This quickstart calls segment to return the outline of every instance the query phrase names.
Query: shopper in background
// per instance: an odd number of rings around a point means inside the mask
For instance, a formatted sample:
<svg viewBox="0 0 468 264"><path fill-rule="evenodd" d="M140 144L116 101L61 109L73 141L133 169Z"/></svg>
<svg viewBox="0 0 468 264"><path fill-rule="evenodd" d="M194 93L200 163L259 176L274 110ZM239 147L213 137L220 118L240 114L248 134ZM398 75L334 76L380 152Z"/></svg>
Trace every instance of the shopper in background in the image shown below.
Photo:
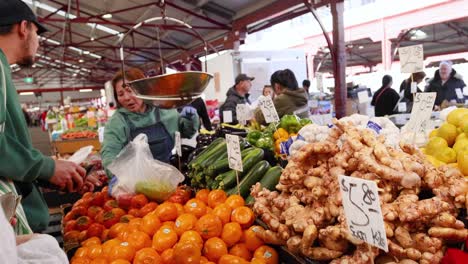
<svg viewBox="0 0 468 264"><path fill-rule="evenodd" d="M254 77L250 77L245 74L239 74L235 79L235 85L229 89L226 95L227 97L224 103L220 107L219 111L221 118L221 123L225 122L223 114L226 110L227 111L231 112L232 120L233 121L228 123L238 124L236 116L236 108L237 104L250 104L249 96L249 92L252 86L251 81L254 80Z"/></svg>
<svg viewBox="0 0 468 264"><path fill-rule="evenodd" d="M32 126L32 120L30 114L28 113L26 105L22 105L22 110L27 126L30 127Z"/></svg>
<svg viewBox="0 0 468 264"><path fill-rule="evenodd" d="M400 86L400 94L403 90L404 92L404 98L406 102L413 102L413 94L411 90L411 83L414 82L418 85L423 81L426 75L424 72L415 72L417 73L412 73L408 79L403 80ZM420 93L423 91L417 87L416 93Z"/></svg>
<svg viewBox="0 0 468 264"><path fill-rule="evenodd" d="M439 108L443 101L451 102L452 100L464 103L462 99L457 97L456 90L459 88L463 92L464 87L466 86L463 80L461 75L457 74L457 73L452 67L452 63L448 61L442 61L439 66L439 70L436 71L433 78L429 80L429 84L425 91L428 92L436 92L437 94L435 102L436 107L437 105Z"/></svg>
<svg viewBox="0 0 468 264"><path fill-rule="evenodd" d="M297 80L293 72L288 69L280 70L273 73L270 79L271 86L273 87L276 94L277 94L273 102L279 117L280 118L285 115L290 114L295 114L302 118L308 117L308 97L306 92L303 88L299 88ZM264 124L265 120L261 110L257 108L255 112L255 118L259 123Z"/></svg>
<svg viewBox="0 0 468 264"><path fill-rule="evenodd" d="M15 63L22 67L30 67L34 62L34 57L38 48L38 35L47 30L39 24L31 9L23 2L19 0L1 0L0 5L0 157L0 193L12 191L22 195L22 203L28 222L33 231L38 232L45 229L49 222L49 213L47 205L37 185L39 180L49 182L63 189L74 191L80 189L83 185L83 178L86 172L83 168L71 162L59 160L54 161L52 158L45 156L32 146L31 139L12 79L10 65ZM97 179L91 178L95 184Z"/></svg>
<svg viewBox="0 0 468 264"><path fill-rule="evenodd" d="M303 80L302 84L303 88L306 92L309 96L310 94L310 86L311 84L310 80L306 79L304 80Z"/></svg>
<svg viewBox="0 0 468 264"><path fill-rule="evenodd" d="M276 96L276 95L271 85L265 85L263 89L262 94L264 96L270 96L273 100Z"/></svg>
<svg viewBox="0 0 468 264"><path fill-rule="evenodd" d="M371 103L371 105L375 107L375 116L378 117L388 115L392 115L397 104L400 98L398 93L391 87L393 83L391 75L385 75L382 80L382 84L381 88L376 91L373 96Z"/></svg>
<svg viewBox="0 0 468 264"><path fill-rule="evenodd" d="M146 104L142 99L137 98L128 85L124 84L123 79L124 77L122 72L118 72L115 76L112 81L115 99L118 108L105 127L104 140L102 144L101 152L103 165L107 168L124 147L138 135L142 133L147 135L150 148L154 158L162 162L169 162L171 154L174 144L175 132L180 131L181 137L190 138L195 134L199 127L199 119L195 109L190 106L185 106L180 115L176 109L161 109L150 104ZM133 68L125 71L126 82L146 77L141 70Z"/></svg>
<svg viewBox="0 0 468 264"><path fill-rule="evenodd" d="M191 104L191 106L195 108L197 112L197 113L201 120L204 128L210 131L213 129L212 126L211 121L209 117L205 102L204 101L202 98L196 98Z"/></svg>

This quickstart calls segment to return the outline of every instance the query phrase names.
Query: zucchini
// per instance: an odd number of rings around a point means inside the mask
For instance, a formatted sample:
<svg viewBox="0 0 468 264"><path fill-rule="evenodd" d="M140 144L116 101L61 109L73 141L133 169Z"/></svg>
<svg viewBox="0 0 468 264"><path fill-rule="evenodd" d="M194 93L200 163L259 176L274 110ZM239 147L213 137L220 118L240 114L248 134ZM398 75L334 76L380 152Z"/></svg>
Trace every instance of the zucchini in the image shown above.
<svg viewBox="0 0 468 264"><path fill-rule="evenodd" d="M188 164L189 168L192 168L201 161L207 157L207 153L208 153L212 150L218 145L223 142L225 142L225 139L223 138L217 138L204 150L198 155Z"/></svg>
<svg viewBox="0 0 468 264"><path fill-rule="evenodd" d="M253 166L252 168L242 180L239 185L239 191L241 196L243 197L247 197L250 193L250 188L256 183L261 180L270 167L269 163L267 161L263 160ZM229 195L236 194L238 190L237 186L234 186L234 187L227 191L226 193Z"/></svg>
<svg viewBox="0 0 468 264"><path fill-rule="evenodd" d="M242 161L243 165L243 172L239 173L239 180L242 180L243 176L245 176L251 169L256 164L263 159L263 155L264 153L263 149L258 148L254 148L254 150L249 153L244 157ZM227 172L226 174L218 176L218 180L222 180L221 181L219 185L222 189L226 190L233 187L236 183L236 175L235 171L231 171L233 172Z"/></svg>
<svg viewBox="0 0 468 264"><path fill-rule="evenodd" d="M211 165L208 166L204 171L205 175L209 176L213 176L226 172L229 168L229 162L227 156L227 151L225 154L225 158L224 155L221 157ZM243 150L242 149L241 155L243 158L255 149L251 148L248 148Z"/></svg>
<svg viewBox="0 0 468 264"><path fill-rule="evenodd" d="M255 200L253 197L254 196L249 195L245 200L245 204L248 205L253 204Z"/></svg>
<svg viewBox="0 0 468 264"><path fill-rule="evenodd" d="M276 189L276 185L278 184L280 177L282 173L282 169L280 166L277 166L270 168L265 174L263 178L260 181L262 188L265 188L271 191L277 190Z"/></svg>
<svg viewBox="0 0 468 264"><path fill-rule="evenodd" d="M217 160L220 156L224 154L224 152L227 152L226 142L224 141L214 147L210 152L208 152L204 159L201 159L199 163L194 164L194 168L198 170L202 170Z"/></svg>

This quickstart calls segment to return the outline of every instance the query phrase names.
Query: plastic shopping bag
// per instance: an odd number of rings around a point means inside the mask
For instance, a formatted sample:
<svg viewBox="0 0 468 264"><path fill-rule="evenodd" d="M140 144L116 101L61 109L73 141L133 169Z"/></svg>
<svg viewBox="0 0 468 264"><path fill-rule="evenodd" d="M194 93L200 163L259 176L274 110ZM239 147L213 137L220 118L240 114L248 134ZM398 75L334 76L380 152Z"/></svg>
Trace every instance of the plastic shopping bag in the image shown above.
<svg viewBox="0 0 468 264"><path fill-rule="evenodd" d="M184 180L184 176L174 167L168 164L155 160L153 157L148 144L148 140L146 134L140 134L122 150L116 158L107 168L114 174L117 179L117 183L112 187L112 197L117 197L124 194L144 193L149 198L160 202L166 199L175 191L178 184Z"/></svg>

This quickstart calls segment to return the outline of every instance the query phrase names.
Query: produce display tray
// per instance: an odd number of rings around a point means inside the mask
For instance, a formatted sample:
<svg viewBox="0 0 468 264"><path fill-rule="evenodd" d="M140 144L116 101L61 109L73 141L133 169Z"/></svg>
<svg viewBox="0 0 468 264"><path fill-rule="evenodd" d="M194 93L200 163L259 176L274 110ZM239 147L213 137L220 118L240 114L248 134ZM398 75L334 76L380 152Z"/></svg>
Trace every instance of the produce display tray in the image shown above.
<svg viewBox="0 0 468 264"><path fill-rule="evenodd" d="M53 141L52 143L57 152L61 154L72 154L74 153L81 148L84 147L91 145L94 147L94 150L99 151L101 147L100 141L97 138L93 139L83 139L65 140L61 140Z"/></svg>

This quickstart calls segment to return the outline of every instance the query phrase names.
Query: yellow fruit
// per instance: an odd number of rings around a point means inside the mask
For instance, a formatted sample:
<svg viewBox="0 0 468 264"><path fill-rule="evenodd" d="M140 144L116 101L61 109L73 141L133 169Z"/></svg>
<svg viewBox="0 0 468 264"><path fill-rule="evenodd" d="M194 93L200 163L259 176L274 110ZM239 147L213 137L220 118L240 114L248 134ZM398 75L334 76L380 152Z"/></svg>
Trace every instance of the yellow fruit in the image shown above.
<svg viewBox="0 0 468 264"><path fill-rule="evenodd" d="M466 133L461 133L457 136L456 141L456 142L463 139L468 139L468 134Z"/></svg>
<svg viewBox="0 0 468 264"><path fill-rule="evenodd" d="M426 154L432 155L442 148L444 148L448 147L448 144L446 140L440 137L434 137L430 139L426 147L426 151L425 149Z"/></svg>
<svg viewBox="0 0 468 264"><path fill-rule="evenodd" d="M421 152L424 154L426 154L426 148L420 148Z"/></svg>
<svg viewBox="0 0 468 264"><path fill-rule="evenodd" d="M436 168L440 166L445 165L445 163L442 163L444 162L438 160L434 157L430 155L426 155L426 159L435 167L436 167Z"/></svg>
<svg viewBox="0 0 468 264"><path fill-rule="evenodd" d="M468 109L462 108L457 108L448 114L447 118L447 122L455 126L458 126L460 121L462 117L463 116L468 113Z"/></svg>
<svg viewBox="0 0 468 264"><path fill-rule="evenodd" d="M457 127L454 125L448 123L444 123L438 130L437 136L442 138L446 140L448 144L448 146L452 146L458 134L457 131Z"/></svg>
<svg viewBox="0 0 468 264"><path fill-rule="evenodd" d="M458 128L463 132L467 133L468 131L468 114L466 114L462 116L459 122Z"/></svg>
<svg viewBox="0 0 468 264"><path fill-rule="evenodd" d="M458 167L458 163L450 163L446 165L450 167L457 168Z"/></svg>
<svg viewBox="0 0 468 264"><path fill-rule="evenodd" d="M453 146L453 150L458 154L459 151L463 150L467 150L468 148L468 139L459 139L461 140L457 140Z"/></svg>
<svg viewBox="0 0 468 264"><path fill-rule="evenodd" d="M458 167L462 173L463 175L468 176L468 150L464 150L466 151L460 151L457 156L458 163Z"/></svg>
<svg viewBox="0 0 468 264"><path fill-rule="evenodd" d="M435 129L430 132L429 137L430 138L437 136L437 134L438 130L436 129Z"/></svg>
<svg viewBox="0 0 468 264"><path fill-rule="evenodd" d="M445 163L452 163L457 162L457 154L453 149L446 147L436 152L434 155L435 158Z"/></svg>

